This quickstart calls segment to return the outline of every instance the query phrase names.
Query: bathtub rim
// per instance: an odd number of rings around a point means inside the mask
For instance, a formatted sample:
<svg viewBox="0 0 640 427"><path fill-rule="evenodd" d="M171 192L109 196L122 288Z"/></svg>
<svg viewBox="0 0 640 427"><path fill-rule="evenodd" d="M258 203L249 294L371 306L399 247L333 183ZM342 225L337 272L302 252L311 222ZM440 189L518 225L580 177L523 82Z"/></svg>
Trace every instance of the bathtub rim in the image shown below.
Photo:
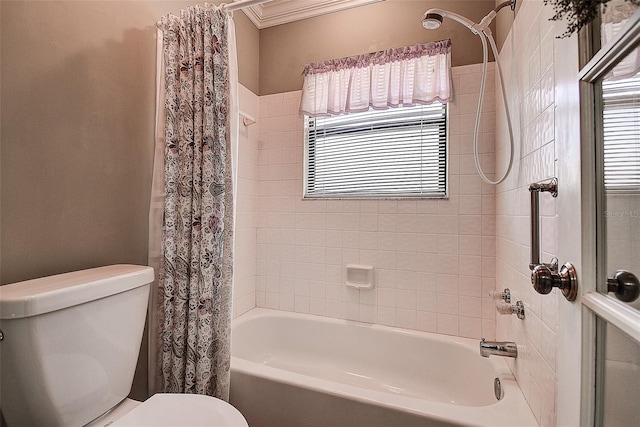
<svg viewBox="0 0 640 427"><path fill-rule="evenodd" d="M324 393L354 401L427 417L444 422L468 425L487 425L488 420L493 425L512 426L515 419L523 426L539 426L505 360L496 357L489 359L501 380L504 396L501 400L487 406L465 406L425 400L414 397L373 390L302 374L240 358L231 354L231 371L293 386ZM303 313L299 313L263 308L255 308L232 320L232 341L235 327L257 319L271 317L295 319L305 319L332 324L364 327L388 333L392 333L450 343L467 347L477 346L477 340L469 338L426 332L344 319L339 319ZM506 417L505 409L511 415Z"/></svg>

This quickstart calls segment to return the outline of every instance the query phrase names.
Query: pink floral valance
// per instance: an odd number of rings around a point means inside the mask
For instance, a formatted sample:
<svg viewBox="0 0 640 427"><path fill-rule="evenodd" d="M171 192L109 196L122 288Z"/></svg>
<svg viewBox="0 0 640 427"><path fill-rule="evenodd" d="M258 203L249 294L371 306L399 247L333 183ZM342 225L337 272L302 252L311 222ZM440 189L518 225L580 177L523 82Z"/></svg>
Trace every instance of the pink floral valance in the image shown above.
<svg viewBox="0 0 640 427"><path fill-rule="evenodd" d="M300 112L310 116L336 115L352 112L366 111L370 108L381 109L392 107L431 103L435 101L446 102L452 100L452 92L450 70L450 60L451 40L433 42L309 64L305 66L302 98Z"/></svg>

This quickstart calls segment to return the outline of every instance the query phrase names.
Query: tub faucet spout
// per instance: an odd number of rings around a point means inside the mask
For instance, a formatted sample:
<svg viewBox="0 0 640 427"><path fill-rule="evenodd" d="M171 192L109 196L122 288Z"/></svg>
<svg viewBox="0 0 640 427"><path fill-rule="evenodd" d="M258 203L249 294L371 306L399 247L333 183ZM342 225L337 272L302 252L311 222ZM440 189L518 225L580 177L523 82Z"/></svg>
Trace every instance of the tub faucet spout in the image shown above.
<svg viewBox="0 0 640 427"><path fill-rule="evenodd" d="M480 355L487 358L492 355L516 358L517 356L517 345L513 342L508 342L486 341L483 337L480 343Z"/></svg>

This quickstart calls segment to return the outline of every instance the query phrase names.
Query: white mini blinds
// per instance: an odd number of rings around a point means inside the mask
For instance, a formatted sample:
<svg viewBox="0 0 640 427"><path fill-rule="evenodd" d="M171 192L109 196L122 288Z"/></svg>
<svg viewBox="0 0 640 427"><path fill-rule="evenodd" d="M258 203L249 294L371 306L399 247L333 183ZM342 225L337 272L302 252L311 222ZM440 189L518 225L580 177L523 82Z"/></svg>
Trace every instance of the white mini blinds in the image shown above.
<svg viewBox="0 0 640 427"><path fill-rule="evenodd" d="M604 80L602 84L603 106L604 169L606 192L631 193L637 194L640 190L640 72L630 77L611 80Z"/></svg>
<svg viewBox="0 0 640 427"><path fill-rule="evenodd" d="M397 108L380 111L372 110L365 112L331 117L305 118L306 151L305 156L305 198L357 198L432 197L445 197L447 192L446 177L447 173L447 128L446 105L438 102L427 105Z"/></svg>
<svg viewBox="0 0 640 427"><path fill-rule="evenodd" d="M446 104L452 97L451 70L451 40L428 43L310 64L305 67L300 113L305 115L305 182L304 197L309 198L358 198L447 197L447 111Z"/></svg>
<svg viewBox="0 0 640 427"><path fill-rule="evenodd" d="M450 62L451 40L434 42L310 64L305 67L300 113L305 115L305 198L346 198L447 197L447 108L445 103L452 99L451 69Z"/></svg>

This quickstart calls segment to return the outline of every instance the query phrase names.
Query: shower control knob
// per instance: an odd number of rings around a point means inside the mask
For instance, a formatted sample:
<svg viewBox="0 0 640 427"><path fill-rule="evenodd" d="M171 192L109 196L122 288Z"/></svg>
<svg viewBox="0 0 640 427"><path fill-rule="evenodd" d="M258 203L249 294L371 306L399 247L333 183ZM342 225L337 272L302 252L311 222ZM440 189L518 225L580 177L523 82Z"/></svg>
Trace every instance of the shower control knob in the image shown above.
<svg viewBox="0 0 640 427"><path fill-rule="evenodd" d="M553 272L548 265L541 264L534 267L531 275L531 279L534 289L541 294L549 294L555 286L561 290L563 294L568 301L574 301L577 296L577 291L578 287L576 270L571 263L565 263L558 272Z"/></svg>
<svg viewBox="0 0 640 427"><path fill-rule="evenodd" d="M633 273L623 270L618 270L615 274L613 278L607 278L607 291L614 293L617 299L627 303L635 301L640 295L640 283L637 277Z"/></svg>
<svg viewBox="0 0 640 427"><path fill-rule="evenodd" d="M534 267L531 276L531 280L534 288L537 293L545 295L548 294L552 291L555 282L554 275L548 266L541 264Z"/></svg>

